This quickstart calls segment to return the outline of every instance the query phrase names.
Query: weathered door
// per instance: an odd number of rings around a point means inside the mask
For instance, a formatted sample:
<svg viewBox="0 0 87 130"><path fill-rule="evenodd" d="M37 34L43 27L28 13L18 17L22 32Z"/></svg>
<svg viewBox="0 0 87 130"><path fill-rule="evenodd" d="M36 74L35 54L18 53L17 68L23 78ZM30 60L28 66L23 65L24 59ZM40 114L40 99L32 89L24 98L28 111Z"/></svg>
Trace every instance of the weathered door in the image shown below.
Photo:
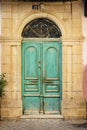
<svg viewBox="0 0 87 130"><path fill-rule="evenodd" d="M24 114L41 114L39 113L48 114L56 114L61 112L61 99L62 93L61 95L62 89L62 83L61 79L62 79L61 75L62 65L61 60L62 62L61 50L62 52L61 46L61 42L42 42L44 43L37 42L33 42L23 41L22 44L22 88L23 106L23 110Z"/></svg>

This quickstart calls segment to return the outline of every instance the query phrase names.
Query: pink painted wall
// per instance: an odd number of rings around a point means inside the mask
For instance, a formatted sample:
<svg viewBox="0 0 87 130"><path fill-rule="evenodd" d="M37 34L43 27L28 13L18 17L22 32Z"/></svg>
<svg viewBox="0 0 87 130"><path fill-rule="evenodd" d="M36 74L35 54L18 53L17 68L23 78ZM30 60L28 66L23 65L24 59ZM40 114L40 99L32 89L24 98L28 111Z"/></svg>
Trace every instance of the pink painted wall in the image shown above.
<svg viewBox="0 0 87 130"><path fill-rule="evenodd" d="M87 17L84 17L84 13L83 11L82 23L82 29L83 33L82 31L84 37L83 48L83 95L85 100L87 101ZM83 10L84 12L84 9L82 9Z"/></svg>
<svg viewBox="0 0 87 130"><path fill-rule="evenodd" d="M85 65L83 69L83 95L86 102L87 100L87 65Z"/></svg>

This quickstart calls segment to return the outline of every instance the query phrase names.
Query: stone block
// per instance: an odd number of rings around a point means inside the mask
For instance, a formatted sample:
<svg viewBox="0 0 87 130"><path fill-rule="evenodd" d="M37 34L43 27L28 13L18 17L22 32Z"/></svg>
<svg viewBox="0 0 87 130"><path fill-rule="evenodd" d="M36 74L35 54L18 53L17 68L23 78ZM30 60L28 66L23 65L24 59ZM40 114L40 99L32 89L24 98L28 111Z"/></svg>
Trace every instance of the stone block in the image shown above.
<svg viewBox="0 0 87 130"><path fill-rule="evenodd" d="M71 108L72 109L68 108L70 109L63 109L62 113L64 117L64 119L69 119L67 120L71 119L69 120L73 119L76 120L79 119L77 120L86 119L86 111L83 107L83 109L77 108L78 109L74 108L75 109Z"/></svg>
<svg viewBox="0 0 87 130"><path fill-rule="evenodd" d="M69 12L70 14L71 10L71 6L70 3L66 3L64 7L65 12Z"/></svg>
<svg viewBox="0 0 87 130"><path fill-rule="evenodd" d="M81 28L77 27L79 28L76 27L73 27L72 30L72 35L73 37L77 37L81 36L82 32Z"/></svg>
<svg viewBox="0 0 87 130"><path fill-rule="evenodd" d="M72 20L72 24L73 22L72 27L78 28L81 28L81 23L80 19L76 18Z"/></svg>
<svg viewBox="0 0 87 130"><path fill-rule="evenodd" d="M83 68L82 69L82 64L73 64L73 73L81 73Z"/></svg>
<svg viewBox="0 0 87 130"><path fill-rule="evenodd" d="M67 57L67 55L63 55L62 58L62 64L64 65L63 68L64 68L67 63L67 59L66 61Z"/></svg>
<svg viewBox="0 0 87 130"><path fill-rule="evenodd" d="M4 101L11 100L12 99L11 88L10 86L10 89L7 85L7 90L5 87L5 91L2 97L2 100L6 100Z"/></svg>
<svg viewBox="0 0 87 130"><path fill-rule="evenodd" d="M74 63L77 64L75 63L80 64L82 63L82 55L73 54L73 65ZM76 53L77 53L77 52L76 51Z"/></svg>
<svg viewBox="0 0 87 130"><path fill-rule="evenodd" d="M4 18L2 21L2 28L9 28L7 29L11 28L12 24L12 19L8 18Z"/></svg>
<svg viewBox="0 0 87 130"><path fill-rule="evenodd" d="M82 82L82 77L83 79L82 75L83 76L81 72L79 73L73 73L72 75L73 83Z"/></svg>
<svg viewBox="0 0 87 130"><path fill-rule="evenodd" d="M5 57L8 58L5 56L11 56L11 50L9 45L4 45L3 43L2 48L2 55L4 59ZM5 60L6 60L6 59L5 58Z"/></svg>
<svg viewBox="0 0 87 130"><path fill-rule="evenodd" d="M58 13L64 13L65 9L64 11L64 7L61 3L60 6L58 3L54 5L51 4L51 6L49 6L49 3L47 7L48 10L53 9L54 12L56 9ZM54 9L54 7L55 7L55 8Z"/></svg>
<svg viewBox="0 0 87 130"><path fill-rule="evenodd" d="M2 67L2 72L5 73L11 72L11 69L9 65L5 64L3 64Z"/></svg>
<svg viewBox="0 0 87 130"><path fill-rule="evenodd" d="M72 99L68 98L63 100L62 104L62 108L65 109L82 109L86 108L86 102L82 100L76 100L76 98L72 97L70 98Z"/></svg>
<svg viewBox="0 0 87 130"><path fill-rule="evenodd" d="M2 33L3 37L4 35L6 39L7 37L7 39L11 37L12 37L12 28L3 28Z"/></svg>
<svg viewBox="0 0 87 130"><path fill-rule="evenodd" d="M2 108L1 113L1 115L2 119L6 118L4 119L8 119L11 118L9 119L13 118L12 119L16 118L20 118L22 114L22 108Z"/></svg>
<svg viewBox="0 0 87 130"><path fill-rule="evenodd" d="M9 65L10 67L11 59L10 61L10 56L7 56L3 55L2 57L3 61L2 59L2 65Z"/></svg>
<svg viewBox="0 0 87 130"><path fill-rule="evenodd" d="M72 91L77 92L79 92L83 91L82 84L82 82L81 81L77 81L79 82L73 83Z"/></svg>
<svg viewBox="0 0 87 130"><path fill-rule="evenodd" d="M69 82L64 82L63 85L63 90L62 88L63 92L72 92L73 85L72 81L71 83Z"/></svg>
<svg viewBox="0 0 87 130"><path fill-rule="evenodd" d="M83 96L83 92L81 91L73 91L73 88L71 88L71 91L63 91L63 99L64 101L68 99L71 100L71 99L76 100L79 102L80 101L81 102L85 102Z"/></svg>
<svg viewBox="0 0 87 130"><path fill-rule="evenodd" d="M82 53L82 45L73 45L73 55L78 54L76 55L80 55L80 59L81 59Z"/></svg>
<svg viewBox="0 0 87 130"><path fill-rule="evenodd" d="M80 16L81 12L81 8L82 10L81 5L81 3L73 3L72 8L73 11L72 16L74 18L81 18L81 14ZM78 12L80 13L77 13Z"/></svg>
<svg viewBox="0 0 87 130"><path fill-rule="evenodd" d="M67 53L67 46L65 45L62 46L62 50L64 57Z"/></svg>
<svg viewBox="0 0 87 130"><path fill-rule="evenodd" d="M2 100L1 108L14 108L19 109L17 108L22 108L22 101L17 99L12 100L14 99L10 100L12 99L8 100L4 99L5 100Z"/></svg>
<svg viewBox="0 0 87 130"><path fill-rule="evenodd" d="M12 17L12 16L11 12L3 12L2 18L5 19L11 19Z"/></svg>
<svg viewBox="0 0 87 130"><path fill-rule="evenodd" d="M62 82L65 83L67 82L67 76L66 72L62 74Z"/></svg>
<svg viewBox="0 0 87 130"><path fill-rule="evenodd" d="M67 20L71 18L71 13L70 12L66 12L66 10L63 16L64 17L62 18Z"/></svg>
<svg viewBox="0 0 87 130"><path fill-rule="evenodd" d="M19 100L21 99L21 90L20 92L16 92L17 90L17 86L13 86L15 87L11 89L13 90L12 94L12 99L16 100L14 99Z"/></svg>
<svg viewBox="0 0 87 130"><path fill-rule="evenodd" d="M11 6L13 5L9 4L6 3L7 4L3 3L2 4L2 14L5 12L11 12Z"/></svg>

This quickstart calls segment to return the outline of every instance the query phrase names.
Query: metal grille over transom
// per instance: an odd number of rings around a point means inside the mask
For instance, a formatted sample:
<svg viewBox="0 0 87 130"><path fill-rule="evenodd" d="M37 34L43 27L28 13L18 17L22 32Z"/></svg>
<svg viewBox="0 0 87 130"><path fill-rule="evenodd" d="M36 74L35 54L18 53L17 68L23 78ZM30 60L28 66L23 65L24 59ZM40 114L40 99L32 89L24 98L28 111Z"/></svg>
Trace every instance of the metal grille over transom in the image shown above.
<svg viewBox="0 0 87 130"><path fill-rule="evenodd" d="M61 31L57 25L53 22L52 21L45 18L39 18L37 19L36 19L27 24L24 28L22 33L22 37L26 38L30 38L34 37L39 38L58 38L62 36Z"/></svg>

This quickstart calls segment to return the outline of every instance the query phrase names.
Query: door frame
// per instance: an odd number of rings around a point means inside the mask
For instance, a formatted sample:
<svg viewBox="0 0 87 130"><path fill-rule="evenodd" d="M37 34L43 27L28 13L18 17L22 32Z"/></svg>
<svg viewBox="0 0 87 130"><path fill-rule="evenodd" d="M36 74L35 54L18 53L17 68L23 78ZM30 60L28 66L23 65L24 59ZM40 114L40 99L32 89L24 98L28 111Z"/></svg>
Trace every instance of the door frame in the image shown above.
<svg viewBox="0 0 87 130"><path fill-rule="evenodd" d="M21 43L22 43L21 48L21 67L23 62L22 61L23 54L22 51L22 47L23 43L22 42L24 41L26 41L31 42L29 41L33 42L34 41L42 43L49 41L47 42L56 42L56 43L60 42L62 44L62 42L61 38L23 38ZM61 54L61 60L60 65L61 63L60 77L60 85L61 83L60 92L61 97L60 100L62 103L62 46L61 44L61 52L60 50ZM21 80L22 79L21 83L22 83L22 114L25 114L23 112L24 108L24 104L23 103L24 103L23 98L23 77L22 66L21 69L21 78L22 76ZM61 102L60 104L60 114L61 112L62 108L62 104Z"/></svg>

